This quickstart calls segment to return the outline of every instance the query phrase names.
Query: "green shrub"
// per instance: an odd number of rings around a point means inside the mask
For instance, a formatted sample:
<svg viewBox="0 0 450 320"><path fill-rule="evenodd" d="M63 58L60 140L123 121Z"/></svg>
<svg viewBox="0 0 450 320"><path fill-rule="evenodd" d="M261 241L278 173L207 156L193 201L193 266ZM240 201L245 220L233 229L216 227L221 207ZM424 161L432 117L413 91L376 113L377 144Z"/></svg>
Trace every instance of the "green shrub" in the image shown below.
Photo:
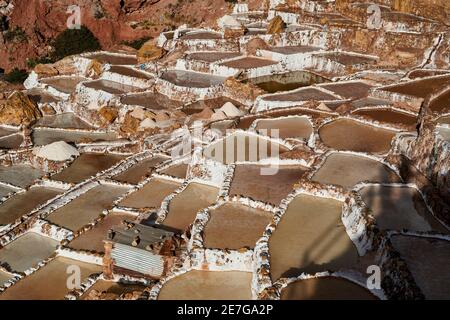
<svg viewBox="0 0 450 320"><path fill-rule="evenodd" d="M57 38L53 41L52 45L54 49L51 55L51 60L56 61L60 60L65 57L76 54L80 54L86 52L96 51L101 50L101 46L98 40L88 28L83 26L79 29L67 29L57 36Z"/></svg>
<svg viewBox="0 0 450 320"><path fill-rule="evenodd" d="M44 57L31 58L27 59L26 63L27 63L28 68L33 69L36 65L41 64L49 64L54 62L51 58L47 56L42 56Z"/></svg>
<svg viewBox="0 0 450 320"><path fill-rule="evenodd" d="M4 38L6 42L18 42L18 43L26 41L28 38L28 37L24 30L19 27L14 27L16 28L12 29L9 30L4 33Z"/></svg>
<svg viewBox="0 0 450 320"><path fill-rule="evenodd" d="M144 37L139 39L131 41L123 41L122 44L129 46L137 50L139 50L145 42L146 42L152 38L148 37Z"/></svg>
<svg viewBox="0 0 450 320"><path fill-rule="evenodd" d="M10 73L5 74L4 78L7 82L12 83L23 83L26 79L28 77L28 73L24 70L19 70L18 68L14 68Z"/></svg>

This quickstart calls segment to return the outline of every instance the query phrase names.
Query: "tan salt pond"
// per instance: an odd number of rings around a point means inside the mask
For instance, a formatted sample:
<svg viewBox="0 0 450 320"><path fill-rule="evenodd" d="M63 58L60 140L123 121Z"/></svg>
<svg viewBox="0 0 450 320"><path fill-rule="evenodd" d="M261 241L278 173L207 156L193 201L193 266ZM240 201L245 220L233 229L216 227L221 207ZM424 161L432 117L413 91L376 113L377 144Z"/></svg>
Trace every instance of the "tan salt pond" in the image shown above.
<svg viewBox="0 0 450 320"><path fill-rule="evenodd" d="M382 163L372 159L355 155L335 152L329 155L318 171L313 176L311 180L325 184L341 185L346 188L351 188L360 182L366 181L383 183L394 182L400 182L401 180L395 172Z"/></svg>
<svg viewBox="0 0 450 320"><path fill-rule="evenodd" d="M189 225L193 223L199 210L203 209L216 202L219 189L215 187L210 186L197 183L190 183L186 189L173 198L169 205L169 212L162 224L175 230L182 232L187 229Z"/></svg>
<svg viewBox="0 0 450 320"><path fill-rule="evenodd" d="M10 184L24 188L32 184L35 180L40 178L44 175L43 171L37 168L28 165L22 164L19 164L11 166L0 166L0 181L10 183Z"/></svg>
<svg viewBox="0 0 450 320"><path fill-rule="evenodd" d="M61 257L57 257L35 273L18 282L0 295L0 300L62 300L69 291L67 287L67 282L68 276L67 271L70 266L76 266L80 267L81 283L90 275L96 273L100 273L102 269L101 266Z"/></svg>
<svg viewBox="0 0 450 320"><path fill-rule="evenodd" d="M114 55L103 53L99 53L97 54L93 54L88 56L89 59L94 59L102 63L107 63L113 65L134 65L138 63L137 58L134 56L128 56Z"/></svg>
<svg viewBox="0 0 450 320"><path fill-rule="evenodd" d="M56 77L54 78L50 78L42 80L41 81L41 82L50 86L61 92L68 94L69 94L75 91L77 85L81 82L86 80L86 78L80 77Z"/></svg>
<svg viewBox="0 0 450 320"><path fill-rule="evenodd" d="M15 135L8 136L1 138L0 139L0 149L16 149L20 147L20 146L23 142L23 135L21 134L13 134Z"/></svg>
<svg viewBox="0 0 450 320"><path fill-rule="evenodd" d="M34 266L41 261L46 259L52 255L59 243L57 241L47 237L42 236L36 233L30 232L21 236L4 247L0 251L0 264L7 264L11 270L18 272L22 272Z"/></svg>
<svg viewBox="0 0 450 320"><path fill-rule="evenodd" d="M379 128L348 119L338 119L323 126L319 129L319 135L324 144L331 148L338 150L343 150L359 152L363 152L383 154L389 151L393 137L395 136L395 132L387 129Z"/></svg>
<svg viewBox="0 0 450 320"><path fill-rule="evenodd" d="M243 57L237 59L221 63L220 66L225 66L230 68L243 69L248 69L264 67L277 64L279 62L255 57Z"/></svg>
<svg viewBox="0 0 450 320"><path fill-rule="evenodd" d="M207 88L213 86L217 86L223 84L226 78L209 74L180 70L171 70L167 71L161 75L161 79L168 81L177 86L185 87L198 88Z"/></svg>
<svg viewBox="0 0 450 320"><path fill-rule="evenodd" d="M172 279L163 285L158 297L159 300L252 300L251 288L252 273L232 271L224 272L199 271L193 270Z"/></svg>
<svg viewBox="0 0 450 320"><path fill-rule="evenodd" d="M111 141L117 139L117 134L113 132L102 132L80 131L70 131L62 129L55 129L35 128L32 133L32 140L34 145L40 146L50 144L54 142L63 141L70 143L94 142L101 141Z"/></svg>
<svg viewBox="0 0 450 320"><path fill-rule="evenodd" d="M381 230L400 230L404 229L421 232L435 231L443 233L448 231L434 218L432 214L427 208L420 193L415 188L374 185L369 185L360 190L360 193L367 206L371 209L373 214L376 219L376 223Z"/></svg>
<svg viewBox="0 0 450 320"><path fill-rule="evenodd" d="M64 206L51 213L47 218L47 220L57 225L64 227L73 231L77 231L85 225L91 222L102 214L104 209L111 209L114 201L121 195L127 192L128 188L106 185L100 185L88 191Z"/></svg>
<svg viewBox="0 0 450 320"><path fill-rule="evenodd" d="M137 217L132 215L113 212L108 214L105 218L92 229L84 233L70 242L69 247L77 250L94 251L100 253L104 253L104 246L103 239L105 241L108 230L113 227L121 225L123 220L132 221Z"/></svg>
<svg viewBox="0 0 450 320"><path fill-rule="evenodd" d="M315 278L296 281L290 284L281 291L281 300L376 300L377 298L367 289L346 279L331 277L324 277L322 278Z"/></svg>
<svg viewBox="0 0 450 320"><path fill-rule="evenodd" d="M187 55L186 58L188 60L197 60L199 61L210 62L210 63L221 60L234 58L239 56L242 54L239 52L195 52Z"/></svg>
<svg viewBox="0 0 450 320"><path fill-rule="evenodd" d="M271 274L273 281L282 277L295 277L304 272L313 274L317 272L329 270L336 271L356 264L358 260L358 254L356 248L348 236L341 220L342 208L342 202L335 200L301 194L291 202L276 229L270 238L269 243Z"/></svg>
<svg viewBox="0 0 450 320"><path fill-rule="evenodd" d="M167 175L172 176L178 178L185 179L187 175L188 165L189 164L183 163L175 165L174 165L167 168L161 171L161 173Z"/></svg>
<svg viewBox="0 0 450 320"><path fill-rule="evenodd" d="M70 183L78 183L94 175L111 167L121 161L124 157L120 155L106 154L84 153L73 162L69 167L65 169L61 172L53 176L51 179Z"/></svg>
<svg viewBox="0 0 450 320"><path fill-rule="evenodd" d="M240 134L238 133L230 136L209 146L205 151L205 155L206 157L225 164L229 164L240 161L258 161L262 159L273 157L278 157L278 155L288 150L288 148L276 142L265 139L255 135Z"/></svg>
<svg viewBox="0 0 450 320"><path fill-rule="evenodd" d="M311 122L308 118L299 116L294 117L273 119L263 119L258 121L255 129L261 134L266 134L273 137L286 138L296 138L309 139L309 138L313 132L313 128Z"/></svg>
<svg viewBox="0 0 450 320"><path fill-rule="evenodd" d="M111 67L108 71L112 73L116 73L122 75L139 79L143 79L148 80L152 79L152 76L143 72L141 72L138 70L130 67L120 66L111 66Z"/></svg>
<svg viewBox="0 0 450 320"><path fill-rule="evenodd" d="M245 206L238 203L227 203L216 209L210 211L210 218L204 231L204 243L206 248L228 249L232 249L236 250L245 247L253 249L258 239L262 237L264 231L272 219L272 214L266 211Z"/></svg>
<svg viewBox="0 0 450 320"><path fill-rule="evenodd" d="M99 280L80 297L80 300L91 300L96 298L97 293L102 293L101 300L113 300L118 298L124 294L131 294L134 292L142 292L146 288L144 285L136 284L127 284L115 282L111 281Z"/></svg>
<svg viewBox="0 0 450 320"><path fill-rule="evenodd" d="M376 121L395 124L402 124L407 126L414 131L417 120L417 116L406 113L401 112L386 108L375 108L373 109L363 109L353 112L353 114L364 116Z"/></svg>
<svg viewBox="0 0 450 320"><path fill-rule="evenodd" d="M234 178L233 179L230 190L230 195L240 195L261 201L277 205L294 189L294 185L302 178L307 170L305 167L299 166L281 166L277 168L275 167L272 169L277 170L275 174L265 174L273 172L260 170L270 170L270 168L256 165L238 165L235 170Z"/></svg>
<svg viewBox="0 0 450 320"><path fill-rule="evenodd" d="M450 296L450 273L448 269L448 263L450 260L450 241L410 236L397 235L391 238L391 242L395 250L399 253L401 258L406 262L407 266L426 299L432 300L441 299L448 299Z"/></svg>
<svg viewBox="0 0 450 320"><path fill-rule="evenodd" d="M166 158L160 157L152 157L152 158L141 161L127 170L122 173L115 176L114 179L118 181L127 183L136 184L144 179L151 174L155 166L166 160Z"/></svg>
<svg viewBox="0 0 450 320"><path fill-rule="evenodd" d="M64 113L55 115L45 116L41 118L35 123L34 127L46 127L66 129L92 129L93 127L73 113Z"/></svg>
<svg viewBox="0 0 450 320"><path fill-rule="evenodd" d="M121 83L100 79L101 80L96 80L84 83L84 86L92 89L104 91L108 93L118 95L131 92L139 91L140 89L137 87Z"/></svg>
<svg viewBox="0 0 450 320"><path fill-rule="evenodd" d="M6 225L15 221L39 206L45 203L63 192L61 190L45 187L34 187L25 192L17 194L10 198L5 202L0 205L0 225Z"/></svg>
<svg viewBox="0 0 450 320"><path fill-rule="evenodd" d="M157 178L152 180L139 190L131 194L124 199L118 204L121 206L136 208L159 208L163 199L172 193L181 186L179 183L172 181L164 179L159 179Z"/></svg>
<svg viewBox="0 0 450 320"><path fill-rule="evenodd" d="M426 98L429 94L434 93L445 88L450 85L450 75L446 75L444 76L437 76L415 81L411 81L392 86L386 88L382 88L382 90L397 93L414 96L415 97ZM430 109L434 109L432 105Z"/></svg>

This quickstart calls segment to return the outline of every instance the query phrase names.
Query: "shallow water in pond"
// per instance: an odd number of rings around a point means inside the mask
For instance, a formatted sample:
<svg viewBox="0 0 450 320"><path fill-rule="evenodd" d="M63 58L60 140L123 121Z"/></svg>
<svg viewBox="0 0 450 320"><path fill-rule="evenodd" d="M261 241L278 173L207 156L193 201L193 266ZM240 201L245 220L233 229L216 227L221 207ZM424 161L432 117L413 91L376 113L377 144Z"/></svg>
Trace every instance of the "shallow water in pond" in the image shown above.
<svg viewBox="0 0 450 320"><path fill-rule="evenodd" d="M273 93L293 90L298 88L326 82L329 82L329 80L325 78L315 74L309 72L303 71L293 71L288 73L259 77L250 79L249 81L269 93Z"/></svg>
<svg viewBox="0 0 450 320"><path fill-rule="evenodd" d="M308 118L299 116L300 117L295 117L272 119L262 119L258 121L255 129L261 134L270 135L268 136L283 138L296 138L309 139L313 131L312 123Z"/></svg>
<svg viewBox="0 0 450 320"><path fill-rule="evenodd" d="M116 175L113 179L118 181L127 183L136 184L143 180L152 173L155 166L156 166L167 159L164 157L160 157L156 156L149 159L146 159L141 161L122 173Z"/></svg>
<svg viewBox="0 0 450 320"><path fill-rule="evenodd" d="M389 109L381 109L377 108L375 109L364 109L353 112L353 114L364 116L377 121L395 124L402 124L407 125L410 129L414 130L417 120L417 116L405 113L404 113Z"/></svg>
<svg viewBox="0 0 450 320"><path fill-rule="evenodd" d="M26 187L30 185L37 179L38 179L44 175L44 172L37 168L27 165L17 164L19 165L7 166L0 166L0 181L9 183L16 186L22 187Z"/></svg>
<svg viewBox="0 0 450 320"><path fill-rule="evenodd" d="M41 82L50 86L61 92L68 94L73 93L75 90L77 85L81 82L86 80L86 78L78 77L73 77L61 78L55 77L57 78L51 78L42 80Z"/></svg>
<svg viewBox="0 0 450 320"><path fill-rule="evenodd" d="M134 56L128 56L112 55L100 53L99 54L95 54L91 55L88 56L89 59L94 59L102 63L107 63L113 65L134 65L138 63L137 58Z"/></svg>

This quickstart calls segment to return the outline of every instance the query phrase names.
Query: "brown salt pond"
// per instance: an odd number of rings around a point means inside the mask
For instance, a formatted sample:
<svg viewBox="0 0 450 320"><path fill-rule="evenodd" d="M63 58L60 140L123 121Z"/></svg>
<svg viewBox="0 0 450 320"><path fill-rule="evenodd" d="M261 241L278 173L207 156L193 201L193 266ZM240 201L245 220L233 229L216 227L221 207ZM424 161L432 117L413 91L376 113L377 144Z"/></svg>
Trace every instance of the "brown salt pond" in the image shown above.
<svg viewBox="0 0 450 320"><path fill-rule="evenodd" d="M205 153L206 157L225 164L229 164L240 161L257 161L272 157L278 157L278 155L288 150L288 148L276 142L265 139L255 135L250 135L243 133L239 133L228 136L224 139L213 144L206 148Z"/></svg>
<svg viewBox="0 0 450 320"><path fill-rule="evenodd" d="M430 105L430 109L435 112L440 113L441 113L445 110L450 110L450 90L448 90L443 93L431 101Z"/></svg>
<svg viewBox="0 0 450 320"><path fill-rule="evenodd" d="M0 225L6 225L12 223L23 216L39 206L54 198L58 195L62 193L62 190L52 188L44 187L34 187L25 192L17 194L10 198L5 202L0 205Z"/></svg>
<svg viewBox="0 0 450 320"><path fill-rule="evenodd" d="M417 120L417 116L407 113L401 112L387 108L375 108L371 109L362 109L352 112L352 114L363 116L375 121L393 124L399 124L406 125L410 129L414 131Z"/></svg>
<svg viewBox="0 0 450 320"><path fill-rule="evenodd" d="M71 129L92 129L93 127L73 113L64 113L60 114L48 116L45 116L37 120L33 127L48 127L52 128Z"/></svg>
<svg viewBox="0 0 450 320"><path fill-rule="evenodd" d="M311 180L325 184L339 185L344 187L350 189L357 184L364 181L383 183L392 182L390 183L401 182L400 177L388 167L382 163L369 158L355 155L335 152L329 155L318 171L313 176Z"/></svg>
<svg viewBox="0 0 450 320"><path fill-rule="evenodd" d="M305 175L307 168L300 166L282 166L270 168L266 166L250 165L237 165L235 171L234 177L230 189L230 195L240 195L261 201L277 205L294 189L294 185ZM276 170L272 172L265 170L271 170Z"/></svg>
<svg viewBox="0 0 450 320"><path fill-rule="evenodd" d="M41 103L45 104L46 103L56 103L60 101L60 98L56 97L52 95L46 91L38 88L35 88L28 90L25 92L30 99L36 104Z"/></svg>
<svg viewBox="0 0 450 320"><path fill-rule="evenodd" d="M81 77L77 77L73 76L75 77L60 77L50 78L42 80L40 81L44 84L46 84L61 92L68 94L70 94L74 92L78 84L83 81L86 81L86 78Z"/></svg>
<svg viewBox="0 0 450 320"><path fill-rule="evenodd" d="M161 206L161 202L168 196L181 186L179 183L172 181L164 179L155 178L150 180L146 185L137 191L129 195L118 204L118 205L133 208L158 208Z"/></svg>
<svg viewBox="0 0 450 320"><path fill-rule="evenodd" d="M9 187L10 186L0 185L0 199L6 196L11 193L17 192L17 189Z"/></svg>
<svg viewBox="0 0 450 320"><path fill-rule="evenodd" d="M391 237L391 242L395 250L399 253L401 258L406 262L407 266L426 299L433 300L447 299L450 295L450 274L448 271L448 261L450 261L450 242L443 240L411 236L398 235Z"/></svg>
<svg viewBox="0 0 450 320"><path fill-rule="evenodd" d="M182 179L185 179L187 175L188 165L187 163L180 163L182 164L177 164L169 167L161 171L160 173L163 174Z"/></svg>
<svg viewBox="0 0 450 320"><path fill-rule="evenodd" d="M13 129L5 127L0 127L0 138L13 134L19 131L15 130L17 129Z"/></svg>
<svg viewBox="0 0 450 320"><path fill-rule="evenodd" d="M239 52L195 52L187 55L186 58L188 60L194 60L208 62L210 63L222 60L234 58L239 56L242 54Z"/></svg>
<svg viewBox="0 0 450 320"><path fill-rule="evenodd" d="M108 215L92 229L84 233L70 242L69 247L76 250L93 251L100 253L104 253L104 245L103 240L105 240L109 229L121 225L122 221L126 220L131 221L135 220L135 216L129 214L125 214L113 212Z"/></svg>
<svg viewBox="0 0 450 320"><path fill-rule="evenodd" d="M284 46L282 47L272 47L268 50L270 51L287 55L293 54L314 52L322 50L322 49L318 47L308 46Z"/></svg>
<svg viewBox="0 0 450 320"><path fill-rule="evenodd" d="M203 73L194 72L181 70L171 70L167 71L161 75L161 79L165 80L177 86L195 88L207 88L213 86L217 86L223 84L226 78L224 77Z"/></svg>
<svg viewBox="0 0 450 320"><path fill-rule="evenodd" d="M140 93L126 95L121 98L121 103L128 105L135 105L154 110L172 110L181 107L182 103L178 101L169 99L168 97L162 94L154 92L146 92Z"/></svg>
<svg viewBox="0 0 450 320"><path fill-rule="evenodd" d="M269 93L273 93L286 91L290 91L298 88L312 85L329 81L329 80L316 74L306 71L294 71L285 73L259 77L250 79L249 81Z"/></svg>
<svg viewBox="0 0 450 320"><path fill-rule="evenodd" d="M221 66L230 67L228 68L244 69L248 69L264 67L277 64L279 63L276 61L261 58L255 57L243 57L241 58L240 58L225 62L218 64Z"/></svg>
<svg viewBox="0 0 450 320"><path fill-rule="evenodd" d="M40 146L49 144L55 142L60 141L64 141L70 143L95 142L102 141L111 141L117 139L117 134L114 132L101 132L79 131L69 131L62 129L52 129L38 128L33 130L31 137L34 145Z"/></svg>
<svg viewBox="0 0 450 320"><path fill-rule="evenodd" d="M435 231L443 233L447 233L446 228L440 224L438 220L434 218L432 214L428 209L420 193L415 188L376 185L369 185L359 191L366 205L371 209L373 214L376 219L376 223L381 230L401 230L406 229L410 231L424 232Z"/></svg>
<svg viewBox="0 0 450 320"><path fill-rule="evenodd" d="M131 92L135 92L140 90L140 88L116 82L100 79L102 80L96 80L84 83L84 86L90 88L97 90L99 90L112 94L119 95Z"/></svg>
<svg viewBox="0 0 450 320"><path fill-rule="evenodd" d="M262 99L268 101L307 101L311 100L320 101L331 101L339 99L332 95L327 93L316 88L312 87L304 87L306 88L301 88L294 91L287 92L282 94L276 94L267 96Z"/></svg>
<svg viewBox="0 0 450 320"><path fill-rule="evenodd" d="M101 266L82 262L62 257L57 257L42 268L18 282L13 286L9 288L0 295L0 300L62 300L69 291L67 287L67 269L71 266L78 266L80 269L81 282L85 281L86 278L95 273L101 273L102 269Z"/></svg>
<svg viewBox="0 0 450 320"><path fill-rule="evenodd" d="M236 250L242 248L254 248L257 240L261 238L267 226L272 221L272 214L266 211L249 207L238 203L226 203L218 208L210 211L210 218L204 231L204 246L207 248Z"/></svg>
<svg viewBox="0 0 450 320"><path fill-rule="evenodd" d="M442 75L449 73L448 71L444 70L433 70L421 69L417 69L419 70L414 70L410 72L409 71L408 78L413 79L423 78L426 77Z"/></svg>
<svg viewBox="0 0 450 320"><path fill-rule="evenodd" d="M119 66L115 65L117 66L111 66L111 67L108 71L112 73L116 73L122 75L139 79L150 80L154 78L150 75L133 68L124 66Z"/></svg>
<svg viewBox="0 0 450 320"><path fill-rule="evenodd" d="M13 278L13 275L9 273L2 270L0 270L0 287L2 286L8 281Z"/></svg>
<svg viewBox="0 0 450 320"><path fill-rule="evenodd" d="M317 55L324 57L337 62L346 66L350 66L375 63L376 59L369 57L355 55L343 52L328 52L324 53L321 53Z"/></svg>
<svg viewBox="0 0 450 320"><path fill-rule="evenodd" d="M105 209L112 209L113 203L118 197L127 192L128 188L106 185L100 185L88 191L64 206L51 213L46 219L50 222L73 231L77 231L100 216Z"/></svg>
<svg viewBox="0 0 450 320"><path fill-rule="evenodd" d="M59 243L59 242L50 238L42 236L36 233L30 232L21 236L4 247L0 251L0 263L3 265L7 265L12 271L19 272L23 272L51 256L54 252Z"/></svg>
<svg viewBox="0 0 450 320"><path fill-rule="evenodd" d="M338 119L326 124L319 129L319 135L324 144L333 149L360 152L364 152L382 154L387 153L390 149L392 140L395 135L395 132L390 130L376 127L363 123L348 119Z"/></svg>
<svg viewBox="0 0 450 320"><path fill-rule="evenodd" d="M172 279L164 284L157 299L162 300L248 300L252 299L251 287L252 273L233 271L223 272L201 271L193 270Z"/></svg>
<svg viewBox="0 0 450 320"><path fill-rule="evenodd" d="M136 184L140 182L150 175L155 167L156 166L166 160L166 158L157 156L139 162L128 169L122 173L117 175L112 179L125 183Z"/></svg>
<svg viewBox="0 0 450 320"><path fill-rule="evenodd" d="M336 271L356 264L358 260L358 254L356 248L348 236L341 220L342 208L342 202L335 200L301 194L291 202L269 241L270 262L272 279L276 280L282 277L295 277L304 272L313 274L317 272L329 270Z"/></svg>
<svg viewBox="0 0 450 320"><path fill-rule="evenodd" d="M36 180L40 178L44 175L43 171L37 168L28 165L20 164L10 166L0 166L0 181L5 182L20 187L24 188L32 184Z"/></svg>
<svg viewBox="0 0 450 320"><path fill-rule="evenodd" d="M18 149L23 142L23 135L21 134L13 134L15 135L8 136L1 138L0 139L0 149L5 149L9 150L10 149Z"/></svg>
<svg viewBox="0 0 450 320"><path fill-rule="evenodd" d="M90 300L97 299L97 295L101 293L101 300L114 300L118 298L123 295L129 294L133 294L135 292L141 292L147 287L140 284L128 284L116 282L111 281L99 280L80 297L80 300Z"/></svg>
<svg viewBox="0 0 450 320"><path fill-rule="evenodd" d="M219 190L218 188L197 183L190 183L187 188L172 199L169 205L169 211L166 218L162 224L179 232L182 232L187 229L189 225L193 223L199 210L203 209L216 202Z"/></svg>
<svg viewBox="0 0 450 320"><path fill-rule="evenodd" d="M321 84L320 87L333 92L338 95L344 98L349 99L358 99L362 98L367 97L372 86L364 82L358 81L354 81L356 82L337 83Z"/></svg>
<svg viewBox="0 0 450 320"><path fill-rule="evenodd" d="M294 117L284 118L266 119L262 119L257 122L255 129L261 134L265 134L273 137L286 138L294 138L309 139L309 138L313 132L313 128L311 122L307 117L295 116Z"/></svg>
<svg viewBox="0 0 450 320"><path fill-rule="evenodd" d="M180 37L180 40L202 40L217 39L221 39L223 38L221 34L220 33L205 31L193 31L195 32L190 32Z"/></svg>
<svg viewBox="0 0 450 320"><path fill-rule="evenodd" d="M110 168L116 164L124 158L124 156L111 154L106 154L84 153L79 157L67 168L52 177L52 181L53 180L61 181L69 183L78 183L83 181L95 175L100 172Z"/></svg>
<svg viewBox="0 0 450 320"><path fill-rule="evenodd" d="M442 76L432 77L420 80L412 81L407 82L392 86L382 88L382 90L421 98L425 98L429 95L445 88L450 85L450 75L446 75Z"/></svg>
<svg viewBox="0 0 450 320"><path fill-rule="evenodd" d="M377 297L373 295L370 291L363 287L346 279L331 277L323 277L319 278L315 278L303 280L298 280L290 284L281 291L281 300L377 300Z"/></svg>
<svg viewBox="0 0 450 320"><path fill-rule="evenodd" d="M103 53L99 53L97 54L92 54L88 56L87 57L87 58L92 59L94 59L102 63L105 63L113 65L136 65L138 62L136 57L134 56L126 56L107 54Z"/></svg>

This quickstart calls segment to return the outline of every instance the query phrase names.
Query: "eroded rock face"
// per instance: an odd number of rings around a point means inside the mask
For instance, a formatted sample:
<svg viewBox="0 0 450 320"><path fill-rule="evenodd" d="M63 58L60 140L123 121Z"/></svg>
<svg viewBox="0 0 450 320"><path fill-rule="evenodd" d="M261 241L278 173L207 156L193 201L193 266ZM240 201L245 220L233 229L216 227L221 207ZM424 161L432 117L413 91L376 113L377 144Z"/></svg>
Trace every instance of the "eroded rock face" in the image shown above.
<svg viewBox="0 0 450 320"><path fill-rule="evenodd" d="M0 122L1 124L18 126L23 125L28 125L32 122L38 119L42 116L41 112L28 96L21 92L14 92L6 101L3 105L0 106Z"/></svg>
<svg viewBox="0 0 450 320"><path fill-rule="evenodd" d="M240 101L253 100L260 95L266 93L261 89L253 84L249 83L244 83L240 82L234 78L230 77L225 81L224 85L226 90L230 96Z"/></svg>
<svg viewBox="0 0 450 320"><path fill-rule="evenodd" d="M248 55L255 55L258 49L268 49L269 47L269 46L265 41L258 37L249 41L246 45L246 46L245 50Z"/></svg>
<svg viewBox="0 0 450 320"><path fill-rule="evenodd" d="M139 50L137 55L139 63L143 63L152 61L160 59L166 54L166 50L162 48L156 46L156 45L154 40L149 40L151 41L146 42Z"/></svg>
<svg viewBox="0 0 450 320"><path fill-rule="evenodd" d="M271 20L267 29L267 33L270 34L278 34L284 32L284 31L286 28L286 24L280 16L277 16Z"/></svg>
<svg viewBox="0 0 450 320"><path fill-rule="evenodd" d="M103 123L103 124L107 125L111 124L117 119L118 115L118 110L114 108L110 107L103 107L98 111L100 118Z"/></svg>

